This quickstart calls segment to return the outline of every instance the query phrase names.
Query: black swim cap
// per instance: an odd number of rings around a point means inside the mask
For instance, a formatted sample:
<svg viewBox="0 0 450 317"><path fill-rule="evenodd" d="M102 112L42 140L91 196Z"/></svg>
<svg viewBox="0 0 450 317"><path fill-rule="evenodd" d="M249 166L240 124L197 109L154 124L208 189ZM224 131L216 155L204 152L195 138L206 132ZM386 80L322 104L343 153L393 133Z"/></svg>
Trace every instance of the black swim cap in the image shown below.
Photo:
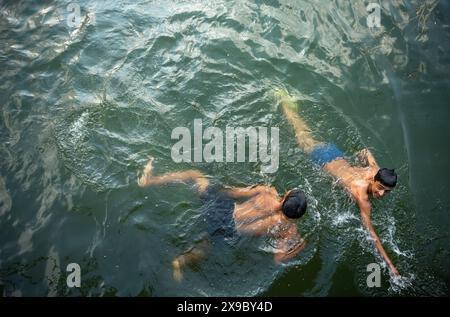
<svg viewBox="0 0 450 317"><path fill-rule="evenodd" d="M285 215L289 218L295 219L299 218L305 214L307 208L307 204L306 197L303 191L299 189L292 189L286 197L282 205L282 210Z"/></svg>
<svg viewBox="0 0 450 317"><path fill-rule="evenodd" d="M383 185L387 187L391 187L392 188L396 186L397 180L397 174L396 174L394 169L381 168L377 173L374 178L375 181L378 181Z"/></svg>

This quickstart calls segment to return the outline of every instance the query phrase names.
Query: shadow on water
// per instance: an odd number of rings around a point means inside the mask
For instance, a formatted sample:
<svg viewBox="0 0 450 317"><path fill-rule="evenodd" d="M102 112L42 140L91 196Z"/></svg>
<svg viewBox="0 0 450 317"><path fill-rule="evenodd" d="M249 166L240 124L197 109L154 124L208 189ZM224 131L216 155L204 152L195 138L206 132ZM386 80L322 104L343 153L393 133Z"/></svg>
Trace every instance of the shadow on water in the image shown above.
<svg viewBox="0 0 450 317"><path fill-rule="evenodd" d="M450 135L446 105L449 66L447 17L448 1L383 1L380 28L367 28L365 2L279 1L183 1L110 4L82 2L80 25L73 27L67 23L67 2L29 5L7 1L1 4L0 39L1 88L0 137L0 289L4 295L175 296L303 295L308 296L347 295L448 295L448 206L447 159L450 155L446 141ZM243 238L233 247L213 250L206 261L186 270L182 284L172 280L171 260L201 238L206 226L200 213L200 202L191 186L178 184L140 189L135 179L150 155L155 157L155 173L196 168L228 185L243 186L259 183L274 185L280 194L293 187L301 187L308 194L309 212L299 222L299 230L308 242L307 248L293 261L277 267L273 262L271 241L263 238ZM349 197L297 147L292 131L277 108L270 91L282 85L298 100L300 114L310 123L316 137L336 143L354 163L356 151L368 146L383 166L396 167L401 182L388 198L374 202L373 222L389 254L404 277L399 281L390 278L386 267L382 266L382 286L371 290L366 284L368 263L382 263L361 224L358 210ZM202 119L204 127L249 126L275 126L280 128L280 164L277 173L262 175L259 163L174 163L170 156L172 128L183 126L193 130L193 119ZM65 283L67 263L78 262L82 268L82 288L68 289Z"/></svg>

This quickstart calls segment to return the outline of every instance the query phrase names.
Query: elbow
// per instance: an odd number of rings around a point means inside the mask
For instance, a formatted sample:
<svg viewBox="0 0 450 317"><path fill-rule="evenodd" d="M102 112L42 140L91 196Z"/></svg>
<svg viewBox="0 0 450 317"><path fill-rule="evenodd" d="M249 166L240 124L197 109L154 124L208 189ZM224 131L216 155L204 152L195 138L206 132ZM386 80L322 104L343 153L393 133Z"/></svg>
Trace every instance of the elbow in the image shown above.
<svg viewBox="0 0 450 317"><path fill-rule="evenodd" d="M277 265L281 265L285 260L286 262L286 259L283 253L276 253L274 256L274 261Z"/></svg>
<svg viewBox="0 0 450 317"><path fill-rule="evenodd" d="M281 250L278 250L278 252L274 253L274 262L277 264L281 264L286 261L292 258L292 254Z"/></svg>
<svg viewBox="0 0 450 317"><path fill-rule="evenodd" d="M276 253L274 256L274 262L278 265L280 265L288 261L294 257L297 253Z"/></svg>

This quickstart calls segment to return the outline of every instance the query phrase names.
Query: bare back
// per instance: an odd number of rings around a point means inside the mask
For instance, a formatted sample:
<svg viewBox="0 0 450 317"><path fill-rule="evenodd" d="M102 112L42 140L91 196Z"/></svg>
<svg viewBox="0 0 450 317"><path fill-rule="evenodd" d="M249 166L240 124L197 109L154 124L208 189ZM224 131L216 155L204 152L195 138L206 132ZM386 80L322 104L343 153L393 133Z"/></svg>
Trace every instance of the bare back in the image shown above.
<svg viewBox="0 0 450 317"><path fill-rule="evenodd" d="M347 160L342 158L335 160L328 163L323 168L336 179L340 185L347 189L348 192L352 194L355 199L362 199L367 193L369 184L371 180L378 170L378 166L373 165L369 165L364 167L355 166L351 166Z"/></svg>
<svg viewBox="0 0 450 317"><path fill-rule="evenodd" d="M245 201L241 203L236 203L233 215L237 231L241 234L246 234L260 236L268 236L277 240L277 251L275 254L275 261L280 262L286 260L294 256L304 248L304 241L298 232L296 223L288 219L281 211L281 200L277 192L273 187L259 186L257 191Z"/></svg>

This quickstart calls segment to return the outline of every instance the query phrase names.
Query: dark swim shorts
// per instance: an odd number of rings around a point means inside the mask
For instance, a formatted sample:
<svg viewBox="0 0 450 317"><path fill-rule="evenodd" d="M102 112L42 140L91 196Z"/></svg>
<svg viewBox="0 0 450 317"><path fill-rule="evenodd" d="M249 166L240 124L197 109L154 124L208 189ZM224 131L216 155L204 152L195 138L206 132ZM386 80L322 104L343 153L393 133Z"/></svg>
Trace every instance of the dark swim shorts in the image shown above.
<svg viewBox="0 0 450 317"><path fill-rule="evenodd" d="M211 185L199 196L202 203L202 213L205 218L207 226L207 231L211 239L213 244L234 244L238 237L233 216L235 202L233 198L229 197L225 192L221 191L222 186L218 185Z"/></svg>

